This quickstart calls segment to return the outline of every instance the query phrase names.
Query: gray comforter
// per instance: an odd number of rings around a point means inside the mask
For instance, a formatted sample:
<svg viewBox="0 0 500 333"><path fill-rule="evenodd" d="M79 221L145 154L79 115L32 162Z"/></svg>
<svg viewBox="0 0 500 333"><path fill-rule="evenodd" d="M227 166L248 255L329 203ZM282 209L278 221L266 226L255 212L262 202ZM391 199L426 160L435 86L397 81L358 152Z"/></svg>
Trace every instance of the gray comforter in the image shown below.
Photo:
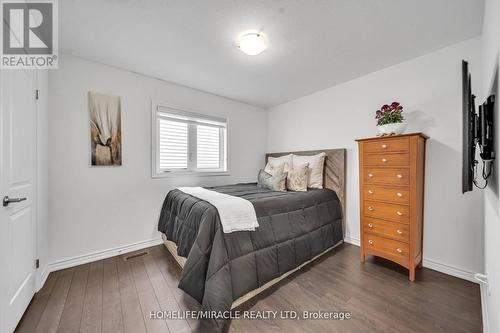
<svg viewBox="0 0 500 333"><path fill-rule="evenodd" d="M260 226L254 231L243 231L224 234L216 208L207 202L176 189L169 192L164 201L158 226L158 230L166 235L168 239L176 243L179 255L187 258L178 286L202 304L202 310L211 310L222 311L229 310L233 301L237 298L296 267L343 240L341 206L335 192L327 189L317 189L304 192L277 192L257 187L256 184L239 184L207 188L212 190L248 199L254 206Z"/></svg>

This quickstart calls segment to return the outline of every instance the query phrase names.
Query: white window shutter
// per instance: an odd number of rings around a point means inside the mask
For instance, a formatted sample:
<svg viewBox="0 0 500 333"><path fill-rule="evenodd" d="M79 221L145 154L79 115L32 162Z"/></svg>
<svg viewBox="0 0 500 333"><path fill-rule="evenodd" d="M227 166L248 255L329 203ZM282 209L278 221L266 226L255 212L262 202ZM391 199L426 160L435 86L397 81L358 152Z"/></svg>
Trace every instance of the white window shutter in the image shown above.
<svg viewBox="0 0 500 333"><path fill-rule="evenodd" d="M211 126L197 125L197 169L220 169L220 145L220 128Z"/></svg>
<svg viewBox="0 0 500 333"><path fill-rule="evenodd" d="M188 169L188 124L184 122L178 122L159 118L159 166L161 170L170 169Z"/></svg>

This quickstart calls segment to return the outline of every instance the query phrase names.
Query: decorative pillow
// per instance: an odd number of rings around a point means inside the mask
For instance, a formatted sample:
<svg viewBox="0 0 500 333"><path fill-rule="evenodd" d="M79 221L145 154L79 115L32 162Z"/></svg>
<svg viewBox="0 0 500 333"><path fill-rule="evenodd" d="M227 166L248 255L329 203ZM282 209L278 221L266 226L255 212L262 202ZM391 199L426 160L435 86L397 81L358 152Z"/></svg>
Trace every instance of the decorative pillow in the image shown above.
<svg viewBox="0 0 500 333"><path fill-rule="evenodd" d="M274 176L275 175L285 172L289 172L289 170L290 168L288 163L287 162L279 164L272 164L268 162L265 167L264 170L266 172Z"/></svg>
<svg viewBox="0 0 500 333"><path fill-rule="evenodd" d="M308 162L303 164L294 164L289 173L287 179L287 189L293 191L307 191L308 179Z"/></svg>
<svg viewBox="0 0 500 333"><path fill-rule="evenodd" d="M323 188L323 178L324 162L326 154L324 152L319 154L311 156L293 155L293 164L300 164L307 163L309 164L308 177L308 181L307 188L316 188L320 189Z"/></svg>
<svg viewBox="0 0 500 333"><path fill-rule="evenodd" d="M269 157L267 163L266 167L264 170L267 172L272 174L269 169L268 166L273 167L277 166L284 165L284 172L288 172L290 167L292 166L292 154L289 154L284 156L278 157Z"/></svg>
<svg viewBox="0 0 500 333"><path fill-rule="evenodd" d="M276 175L272 175L268 173L261 169L258 175L258 187L266 188L271 190L278 191L286 191L286 187L287 173L282 172Z"/></svg>

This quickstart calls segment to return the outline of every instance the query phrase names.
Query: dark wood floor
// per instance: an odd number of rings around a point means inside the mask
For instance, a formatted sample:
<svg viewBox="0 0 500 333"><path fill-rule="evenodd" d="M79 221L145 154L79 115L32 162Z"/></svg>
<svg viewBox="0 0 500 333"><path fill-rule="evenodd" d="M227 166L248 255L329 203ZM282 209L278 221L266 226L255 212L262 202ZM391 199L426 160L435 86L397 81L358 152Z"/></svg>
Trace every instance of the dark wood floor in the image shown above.
<svg viewBox="0 0 500 333"><path fill-rule="evenodd" d="M369 258L364 265L359 264L358 247L345 244L282 281L275 286L240 306L237 310L294 310L300 313L304 311L350 311L352 319L343 321L323 320L233 320L228 327L228 332L465 332L469 333L482 331L479 287L475 284L423 268L418 271L415 284L408 281L406 271L393 264L381 259ZM198 310L199 304L176 287L181 272L176 263L163 246L149 248L150 254L125 261L120 256L56 272L50 274L45 285L35 296L15 332L170 332L187 332L195 330L197 323L189 320L150 320L151 310Z"/></svg>

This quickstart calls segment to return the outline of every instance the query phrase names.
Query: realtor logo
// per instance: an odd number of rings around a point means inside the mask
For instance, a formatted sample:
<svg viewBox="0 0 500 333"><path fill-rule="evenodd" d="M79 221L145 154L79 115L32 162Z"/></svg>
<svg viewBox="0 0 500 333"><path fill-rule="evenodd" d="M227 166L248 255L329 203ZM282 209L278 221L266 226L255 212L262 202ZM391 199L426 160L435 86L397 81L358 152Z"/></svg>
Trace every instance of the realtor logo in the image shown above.
<svg viewBox="0 0 500 333"><path fill-rule="evenodd" d="M24 69L28 68L37 69L52 69L57 68L57 4L55 0L24 1L14 0L2 0L2 15L3 22L1 36L1 44L2 48L1 57L1 69Z"/></svg>

